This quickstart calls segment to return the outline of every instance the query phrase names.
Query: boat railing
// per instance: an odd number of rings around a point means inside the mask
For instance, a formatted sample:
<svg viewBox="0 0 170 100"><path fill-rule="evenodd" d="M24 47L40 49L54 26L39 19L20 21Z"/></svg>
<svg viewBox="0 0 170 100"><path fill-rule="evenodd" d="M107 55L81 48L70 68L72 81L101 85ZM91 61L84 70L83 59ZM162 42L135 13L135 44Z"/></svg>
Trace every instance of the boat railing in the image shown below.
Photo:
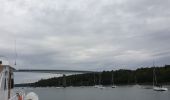
<svg viewBox="0 0 170 100"><path fill-rule="evenodd" d="M0 73L0 89L1 87L3 76L4 71L3 71L1 72Z"/></svg>

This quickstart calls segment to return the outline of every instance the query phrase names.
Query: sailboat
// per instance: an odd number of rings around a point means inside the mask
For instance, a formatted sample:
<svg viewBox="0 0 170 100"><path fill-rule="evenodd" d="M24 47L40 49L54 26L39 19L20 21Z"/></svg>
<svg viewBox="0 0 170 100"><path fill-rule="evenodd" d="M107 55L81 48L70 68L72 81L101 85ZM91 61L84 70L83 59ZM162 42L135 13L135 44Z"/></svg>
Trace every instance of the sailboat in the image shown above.
<svg viewBox="0 0 170 100"><path fill-rule="evenodd" d="M95 72L94 75L94 81L93 79L94 84L94 88L98 88L98 85L96 85Z"/></svg>
<svg viewBox="0 0 170 100"><path fill-rule="evenodd" d="M161 85L157 83L157 80L155 71L155 67L154 65L153 72L153 90L156 91L167 91L169 89L165 87L164 87Z"/></svg>
<svg viewBox="0 0 170 100"><path fill-rule="evenodd" d="M101 73L99 73L99 84L94 86L96 88L103 89L106 88L102 85L101 84Z"/></svg>
<svg viewBox="0 0 170 100"><path fill-rule="evenodd" d="M114 79L113 70L112 73L112 86L110 87L114 88L118 87L114 84Z"/></svg>

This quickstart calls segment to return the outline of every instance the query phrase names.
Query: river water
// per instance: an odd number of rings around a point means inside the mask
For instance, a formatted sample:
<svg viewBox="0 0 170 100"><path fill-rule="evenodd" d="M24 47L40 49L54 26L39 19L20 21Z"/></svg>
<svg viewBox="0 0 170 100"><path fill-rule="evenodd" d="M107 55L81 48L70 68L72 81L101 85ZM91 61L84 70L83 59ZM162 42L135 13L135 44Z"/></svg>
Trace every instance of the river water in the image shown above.
<svg viewBox="0 0 170 100"><path fill-rule="evenodd" d="M141 86L136 85L132 86L119 86L116 88L107 87L103 89L96 88L92 87L76 87L58 88L54 87L44 88L25 88L23 89L27 92L32 92L32 91L38 94L39 96L39 100L170 100L170 90L168 91L161 92L155 91L152 90L151 87L147 86Z"/></svg>

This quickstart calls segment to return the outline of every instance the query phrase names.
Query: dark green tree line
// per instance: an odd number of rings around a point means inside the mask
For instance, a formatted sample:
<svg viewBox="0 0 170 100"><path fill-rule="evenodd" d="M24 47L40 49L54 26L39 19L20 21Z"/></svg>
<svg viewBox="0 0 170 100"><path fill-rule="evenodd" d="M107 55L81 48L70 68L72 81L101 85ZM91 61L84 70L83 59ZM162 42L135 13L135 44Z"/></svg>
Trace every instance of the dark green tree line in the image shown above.
<svg viewBox="0 0 170 100"><path fill-rule="evenodd" d="M111 85L113 84L112 80L112 76L113 74L113 79L115 84L119 85L120 84L152 84L153 78L153 67L149 68L141 68L134 70L128 70L122 69L114 71L106 71L93 73L81 74L67 76L65 77L66 83L64 83L68 86L91 86L100 84L103 85ZM170 83L170 66L168 65L167 65L163 67L155 67L156 74L158 83L162 83L167 84L165 83ZM46 79L42 79L35 83L31 84L33 86L43 87L50 86L62 86L63 84L63 77L53 77L55 78Z"/></svg>

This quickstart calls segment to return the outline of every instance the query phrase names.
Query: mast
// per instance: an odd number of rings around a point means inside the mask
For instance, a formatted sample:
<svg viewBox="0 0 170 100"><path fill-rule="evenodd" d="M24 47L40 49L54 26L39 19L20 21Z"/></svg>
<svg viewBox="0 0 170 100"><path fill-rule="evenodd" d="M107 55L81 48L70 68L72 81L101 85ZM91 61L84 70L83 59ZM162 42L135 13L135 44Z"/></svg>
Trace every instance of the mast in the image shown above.
<svg viewBox="0 0 170 100"><path fill-rule="evenodd" d="M154 69L155 81L155 85L157 85L157 79L155 71L155 69Z"/></svg>
<svg viewBox="0 0 170 100"><path fill-rule="evenodd" d="M153 88L154 86L154 70L155 68L153 66Z"/></svg>
<svg viewBox="0 0 170 100"><path fill-rule="evenodd" d="M17 65L16 58L17 60L17 56L16 43L16 39L15 41L15 60L14 65L16 66Z"/></svg>
<svg viewBox="0 0 170 100"><path fill-rule="evenodd" d="M155 64L153 60L153 86L157 85L157 80L155 70Z"/></svg>
<svg viewBox="0 0 170 100"><path fill-rule="evenodd" d="M94 85L96 84L95 77L95 73L93 74L94 76L94 81L93 79Z"/></svg>
<svg viewBox="0 0 170 100"><path fill-rule="evenodd" d="M99 71L99 85L101 85L101 73Z"/></svg>
<svg viewBox="0 0 170 100"><path fill-rule="evenodd" d="M114 85L114 74L112 70L112 78L111 82L112 80L112 85Z"/></svg>

